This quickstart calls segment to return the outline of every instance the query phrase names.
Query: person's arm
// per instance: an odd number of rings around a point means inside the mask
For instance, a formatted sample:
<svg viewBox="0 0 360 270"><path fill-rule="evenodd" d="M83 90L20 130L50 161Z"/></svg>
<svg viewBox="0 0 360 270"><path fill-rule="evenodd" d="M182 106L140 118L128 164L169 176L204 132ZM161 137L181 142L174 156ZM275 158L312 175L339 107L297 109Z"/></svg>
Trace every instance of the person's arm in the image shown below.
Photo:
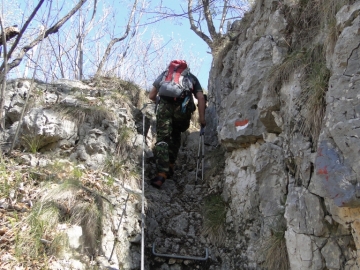
<svg viewBox="0 0 360 270"><path fill-rule="evenodd" d="M156 97L158 92L156 88L154 86L151 91L149 93L149 99L150 99L154 102L156 102Z"/></svg>
<svg viewBox="0 0 360 270"><path fill-rule="evenodd" d="M203 92L197 92L196 95L196 97L198 101L198 105L199 119L199 123L200 123L202 127L204 127L206 126L205 115L205 111L206 103L205 98L203 94Z"/></svg>

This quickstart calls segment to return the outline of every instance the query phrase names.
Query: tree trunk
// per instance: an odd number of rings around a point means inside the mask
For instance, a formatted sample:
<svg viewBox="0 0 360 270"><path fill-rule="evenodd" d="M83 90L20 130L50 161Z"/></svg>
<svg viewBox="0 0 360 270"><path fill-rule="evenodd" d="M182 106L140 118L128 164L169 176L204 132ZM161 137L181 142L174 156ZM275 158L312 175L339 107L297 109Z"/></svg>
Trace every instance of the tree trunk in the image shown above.
<svg viewBox="0 0 360 270"><path fill-rule="evenodd" d="M0 24L2 32L1 36L3 53L4 65L4 73L0 74L2 75L0 80L2 83L1 87L0 102L0 132L2 133L5 129L5 114L4 109L5 99L6 79L8 66L7 63L7 54L6 37L5 30L3 25L3 21L0 15Z"/></svg>

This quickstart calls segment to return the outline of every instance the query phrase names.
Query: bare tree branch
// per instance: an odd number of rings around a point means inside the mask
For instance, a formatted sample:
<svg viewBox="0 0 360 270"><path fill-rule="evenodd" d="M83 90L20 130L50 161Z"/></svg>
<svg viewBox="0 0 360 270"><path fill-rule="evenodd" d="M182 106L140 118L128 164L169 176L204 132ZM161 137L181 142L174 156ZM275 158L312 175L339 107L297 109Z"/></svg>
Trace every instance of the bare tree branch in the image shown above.
<svg viewBox="0 0 360 270"><path fill-rule="evenodd" d="M219 33L222 34L224 33L223 29L227 13L228 7L228 0L224 0L224 4L221 18L220 23L219 29Z"/></svg>
<svg viewBox="0 0 360 270"><path fill-rule="evenodd" d="M92 16L86 27L85 19L82 20L82 18L81 9L79 12L79 32L77 36L78 41L77 50L79 54L78 56L78 60L75 65L78 69L78 79L81 80L83 79L84 61L83 62L84 56L84 41L86 36L92 28L93 26L93 21L95 17L96 10L97 4L97 0L95 0L94 3L94 7Z"/></svg>
<svg viewBox="0 0 360 270"><path fill-rule="evenodd" d="M221 46L224 35L224 26L226 21L231 19L230 16L234 18L232 15L239 14L237 18L241 18L243 13L246 9L247 5L242 2L239 5L237 0L187 0L188 7L187 10L182 13L177 13L165 7L160 6L159 11L153 12L147 12L149 13L153 13L158 15L152 23L169 18L178 18L187 17L190 23L190 29L205 42L210 48L212 53L215 53L217 47ZM217 30L214 23L215 20L219 20L219 25ZM195 15L199 16L196 21ZM201 29L205 24L206 26Z"/></svg>
<svg viewBox="0 0 360 270"><path fill-rule="evenodd" d="M45 0L40 0L38 4L33 11L29 17L24 24L20 31L20 32L17 37L13 44L8 53L8 59L10 59L13 52L17 46L20 40L30 23L33 19L40 8L44 1ZM4 67L1 64L0 71L1 72L2 72Z"/></svg>
<svg viewBox="0 0 360 270"><path fill-rule="evenodd" d="M57 55L55 47L56 45L54 46L51 40L51 38L49 38L49 43L54 53L55 58L59 66L60 71L62 79L63 78L65 78L64 68L62 63L61 60L61 50L60 43L57 45L58 49L58 53Z"/></svg>
<svg viewBox="0 0 360 270"><path fill-rule="evenodd" d="M192 4L192 0L188 0L188 13L191 29L192 30L202 39L206 42L209 47L212 48L213 46L213 42L209 36L208 36L203 32L195 25L195 21L193 17L193 11Z"/></svg>
<svg viewBox="0 0 360 270"><path fill-rule="evenodd" d="M202 0L204 12L204 14L208 29L211 37L212 37L213 41L218 39L219 35L216 31L213 21L212 16L210 10L210 4L209 0Z"/></svg>
<svg viewBox="0 0 360 270"><path fill-rule="evenodd" d="M96 72L95 77L97 77L101 75L103 67L108 59L109 56L112 48L114 45L114 44L123 40L128 36L130 29L130 25L135 13L136 8L138 0L135 0L133 5L129 19L127 25L126 30L123 36L119 38L114 38L110 41L100 62Z"/></svg>
<svg viewBox="0 0 360 270"><path fill-rule="evenodd" d="M0 131L3 131L5 128L5 116L4 109L5 99L6 79L8 66L7 63L7 57L6 35L2 19L0 15L1 35L1 39L3 46L2 46L3 51L4 65L4 71L6 71L2 74L0 81L2 81L1 93L0 100Z"/></svg>
<svg viewBox="0 0 360 270"><path fill-rule="evenodd" d="M28 45L23 47L20 51L18 57L12 61L9 65L9 70L19 65L27 51L28 51L34 47L51 34L55 33L72 17L87 0L80 0L76 6L66 15L56 23L48 29L47 29L43 35L42 34L40 35ZM25 31L24 26L17 38L15 42L19 40L24 32ZM34 16L30 16L27 22L27 23L31 23L30 22L35 15L36 14L31 14ZM13 43L15 44L12 46L13 51L14 50L17 44ZM0 68L1 73L3 70L3 64ZM44 0L39 1L43 3ZM38 8L37 6L36 9Z"/></svg>
<svg viewBox="0 0 360 270"><path fill-rule="evenodd" d="M95 0L94 3L94 7L92 16L91 21L93 20L96 13L97 7L97 0Z"/></svg>

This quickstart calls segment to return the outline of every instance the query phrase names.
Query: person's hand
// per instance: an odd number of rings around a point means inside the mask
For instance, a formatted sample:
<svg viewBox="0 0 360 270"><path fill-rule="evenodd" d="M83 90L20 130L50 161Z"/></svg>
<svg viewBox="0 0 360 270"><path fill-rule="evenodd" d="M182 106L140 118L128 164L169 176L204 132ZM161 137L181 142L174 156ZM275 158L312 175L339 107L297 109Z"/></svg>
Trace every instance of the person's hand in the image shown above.
<svg viewBox="0 0 360 270"><path fill-rule="evenodd" d="M199 122L201 126L201 127L205 127L206 125L206 123L205 118L199 118Z"/></svg>

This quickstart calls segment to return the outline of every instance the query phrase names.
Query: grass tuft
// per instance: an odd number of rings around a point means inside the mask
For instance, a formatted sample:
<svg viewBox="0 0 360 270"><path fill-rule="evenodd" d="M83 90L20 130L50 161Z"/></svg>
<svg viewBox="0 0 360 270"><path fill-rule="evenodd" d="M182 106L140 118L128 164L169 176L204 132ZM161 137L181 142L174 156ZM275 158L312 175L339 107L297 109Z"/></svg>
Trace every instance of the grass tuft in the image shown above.
<svg viewBox="0 0 360 270"><path fill-rule="evenodd" d="M59 252L63 248L60 246L56 246L52 240L56 237L58 242L62 243L65 241L64 236L56 233L56 227L60 220L60 213L58 209L55 204L49 202L42 204L37 204L33 209L27 219L28 229L20 232L19 237L19 241L17 241L17 255L20 257L25 257L29 259L33 258L43 257L49 252L48 248L52 245L51 251L55 252Z"/></svg>
<svg viewBox="0 0 360 270"><path fill-rule="evenodd" d="M96 85L98 87L106 88L112 91L118 92L114 96L115 100L119 100L119 104L128 102L129 103L140 109L144 103L147 98L147 93L138 86L134 82L122 80L114 76L101 76L91 79Z"/></svg>
<svg viewBox="0 0 360 270"><path fill-rule="evenodd" d="M60 104L54 106L54 110L58 111L58 112L62 113L73 120L79 125L83 124L86 121L90 121L94 123L94 124L101 125L104 119L108 119L113 120L114 116L108 109L103 106L96 105L94 106L74 106L66 104Z"/></svg>
<svg viewBox="0 0 360 270"><path fill-rule="evenodd" d="M288 82L290 77L295 71L305 67L306 65L306 50L302 49L303 50L294 51L288 55L282 63L273 67L270 71L268 77L269 84L269 88L273 93L277 93L281 90L279 88L284 82Z"/></svg>
<svg viewBox="0 0 360 270"><path fill-rule="evenodd" d="M21 137L22 145L24 145L27 151L31 152L33 154L37 153L38 151L41 147L42 146L41 143L43 139L42 136L39 135L39 136L28 134L29 135L24 135Z"/></svg>
<svg viewBox="0 0 360 270"><path fill-rule="evenodd" d="M116 177L117 178L121 178L126 170L126 165L124 160L121 160L117 157L108 157L105 161L104 167L103 170L107 173L108 173L112 176Z"/></svg>
<svg viewBox="0 0 360 270"><path fill-rule="evenodd" d="M286 226L283 224L279 225L278 225L270 229L270 235L263 240L260 251L264 256L265 261L263 265L265 269L272 270L286 270L290 269L289 260L286 245L286 241L285 236Z"/></svg>
<svg viewBox="0 0 360 270"><path fill-rule="evenodd" d="M325 113L326 103L325 98L325 94L328 88L328 82L330 77L330 73L326 66L325 62L315 62L307 75L307 79L305 80L301 95L297 101L301 108L301 114L304 120L300 128L300 132L311 137L316 144L318 138L320 133Z"/></svg>
<svg viewBox="0 0 360 270"><path fill-rule="evenodd" d="M59 224L65 224L68 226L75 224L81 226L83 231L83 239L86 244L86 252L92 257L98 248L98 241L101 236L101 227L103 212L103 205L102 196L93 190L83 185L80 179L83 173L77 169L71 169L65 163L55 163L51 166L53 176L50 178L56 177L57 183L50 181L45 185L46 192L35 205L26 220L26 227L19 229L16 244L17 257L27 261L37 258L43 258L50 255L56 255L63 251L67 246L67 234L57 229Z"/></svg>
<svg viewBox="0 0 360 270"><path fill-rule="evenodd" d="M306 49L304 48L299 51L294 51L279 65L274 67L269 74L269 89L277 93L280 91L280 87L284 82L288 81L291 74L298 72L300 76L300 81L302 92L295 102L300 109L300 115L302 119L300 130L304 135L310 137L316 148L317 139L321 129L326 107L325 96L328 86L328 82L330 77L330 73L326 66L325 54L323 45L315 45Z"/></svg>
<svg viewBox="0 0 360 270"><path fill-rule="evenodd" d="M226 210L226 205L220 194L213 194L215 195L210 195L205 198L204 206L203 211L203 219L204 229L203 233L208 236L210 241L215 245L220 246L224 244L225 240L225 232Z"/></svg>
<svg viewBox="0 0 360 270"><path fill-rule="evenodd" d="M288 26L288 30L294 34L292 38L292 49L295 50L309 46L317 37L326 37L327 41L326 43L329 48L332 49L336 41L339 32L336 28L336 19L335 17L338 11L345 5L354 3L354 0L319 0L315 1L309 0L300 0L298 4L291 7L287 13Z"/></svg>

